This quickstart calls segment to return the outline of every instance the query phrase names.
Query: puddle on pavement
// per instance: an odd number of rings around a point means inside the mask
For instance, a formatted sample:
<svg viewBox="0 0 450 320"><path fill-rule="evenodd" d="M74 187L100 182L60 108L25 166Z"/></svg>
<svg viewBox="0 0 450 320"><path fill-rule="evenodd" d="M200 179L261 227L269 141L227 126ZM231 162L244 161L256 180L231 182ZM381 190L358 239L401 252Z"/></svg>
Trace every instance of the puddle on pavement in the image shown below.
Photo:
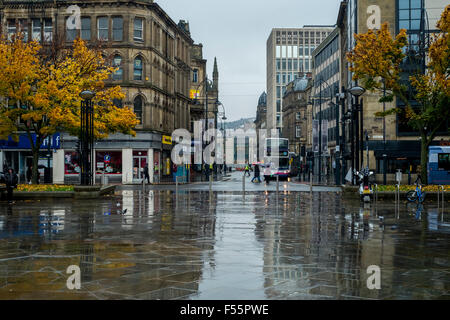
<svg viewBox="0 0 450 320"><path fill-rule="evenodd" d="M180 191L177 196L171 191L163 190L146 192L129 190L99 200L79 201L71 200L19 202L12 206L0 204L0 299L362 299L448 299L450 290L450 214L441 215L433 203L422 207L400 204L398 212L392 202L381 202L364 207L360 202L343 200L337 193L314 193L311 200L309 193L289 192L264 192L241 194L230 192L198 192ZM81 271L81 290L69 290L66 285L68 275L65 270L71 265L78 265ZM381 270L381 290L367 289L367 267L377 265Z"/></svg>

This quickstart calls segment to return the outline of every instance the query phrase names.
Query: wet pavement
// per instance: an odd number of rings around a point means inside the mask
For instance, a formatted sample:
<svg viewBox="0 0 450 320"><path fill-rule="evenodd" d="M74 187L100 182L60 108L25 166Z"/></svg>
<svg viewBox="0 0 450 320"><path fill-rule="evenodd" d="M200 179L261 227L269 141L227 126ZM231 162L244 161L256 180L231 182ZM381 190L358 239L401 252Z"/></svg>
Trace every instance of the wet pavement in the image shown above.
<svg viewBox="0 0 450 320"><path fill-rule="evenodd" d="M144 192L139 188L119 191L115 195L92 201L67 200L18 202L12 207L0 202L0 299L307 299L450 299L450 212L441 217L433 203L419 208L401 203L398 211L391 201L365 207L356 201L347 201L336 192L303 192L291 191L302 186L290 182L286 190L280 189L278 196L272 189L242 193L233 189L237 181L227 181L216 187L228 190L208 192L199 190L209 185L185 186L176 194L171 187L160 187ZM71 265L78 265L81 270L81 290L69 290L66 286L68 275L65 270ZM381 290L368 290L367 285L367 266L376 265L381 268Z"/></svg>

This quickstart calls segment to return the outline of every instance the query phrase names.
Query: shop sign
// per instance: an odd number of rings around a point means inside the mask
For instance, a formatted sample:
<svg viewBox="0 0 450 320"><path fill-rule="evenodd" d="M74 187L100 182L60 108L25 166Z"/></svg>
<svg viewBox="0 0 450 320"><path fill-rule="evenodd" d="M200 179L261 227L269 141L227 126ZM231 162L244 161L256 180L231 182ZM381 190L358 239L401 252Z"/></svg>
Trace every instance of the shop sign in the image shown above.
<svg viewBox="0 0 450 320"><path fill-rule="evenodd" d="M162 142L163 144L172 145L172 138L171 136L167 136L163 135L162 138Z"/></svg>
<svg viewBox="0 0 450 320"><path fill-rule="evenodd" d="M14 141L11 137L8 137L8 140L0 140L0 149L31 149L31 144L27 134L20 134L18 142ZM39 149L48 149L48 144L50 141L50 149L60 149L61 145L60 134L56 133L49 139L44 140L41 145ZM36 140L36 134L31 134L34 143Z"/></svg>

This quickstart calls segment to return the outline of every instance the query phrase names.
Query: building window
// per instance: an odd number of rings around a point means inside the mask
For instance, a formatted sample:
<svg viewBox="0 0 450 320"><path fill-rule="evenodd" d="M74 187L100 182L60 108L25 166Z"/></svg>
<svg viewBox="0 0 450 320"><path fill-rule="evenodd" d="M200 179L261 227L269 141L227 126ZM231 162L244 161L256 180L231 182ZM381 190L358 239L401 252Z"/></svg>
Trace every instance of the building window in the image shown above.
<svg viewBox="0 0 450 320"><path fill-rule="evenodd" d="M81 161L78 152L72 152L68 151L70 152L65 152L64 159L65 170L65 174L79 174L81 171Z"/></svg>
<svg viewBox="0 0 450 320"><path fill-rule="evenodd" d="M133 102L134 108L134 113L135 113L138 120L142 123L142 114L143 108L142 110L143 103L142 98L141 96L137 96L134 100L134 104Z"/></svg>
<svg viewBox="0 0 450 320"><path fill-rule="evenodd" d="M138 57L135 58L134 63L134 68L133 79L136 80L142 80L143 68L142 58L138 56Z"/></svg>
<svg viewBox="0 0 450 320"><path fill-rule="evenodd" d="M113 66L114 68L118 68L113 74L113 80L123 80L123 72L122 63L122 59L120 55L115 55L113 61Z"/></svg>
<svg viewBox="0 0 450 320"><path fill-rule="evenodd" d="M98 40L108 41L108 18L106 17L101 17L97 19L98 36Z"/></svg>
<svg viewBox="0 0 450 320"><path fill-rule="evenodd" d="M122 151L96 151L96 173L117 174L122 174Z"/></svg>
<svg viewBox="0 0 450 320"><path fill-rule="evenodd" d="M23 41L26 42L28 41L28 21L25 19L19 19L19 33L20 31L23 35Z"/></svg>
<svg viewBox="0 0 450 320"><path fill-rule="evenodd" d="M123 18L121 17L115 17L112 19L113 27L113 40L116 41L122 41L123 39Z"/></svg>
<svg viewBox="0 0 450 320"><path fill-rule="evenodd" d="M143 41L143 24L144 20L141 18L135 18L134 23L134 40L141 41Z"/></svg>
<svg viewBox="0 0 450 320"><path fill-rule="evenodd" d="M296 120L301 120L301 113L300 112L296 112Z"/></svg>
<svg viewBox="0 0 450 320"><path fill-rule="evenodd" d="M198 69L194 69L193 72L193 77L192 81L195 83L199 82L198 81Z"/></svg>
<svg viewBox="0 0 450 320"><path fill-rule="evenodd" d="M301 126L297 125L296 128L296 138L300 138L301 136Z"/></svg>
<svg viewBox="0 0 450 320"><path fill-rule="evenodd" d="M277 100L277 112L281 112L281 100Z"/></svg>
<svg viewBox="0 0 450 320"><path fill-rule="evenodd" d="M14 19L8 19L7 31L8 33L8 40L12 40L12 37L15 33L16 35L17 29L16 24Z"/></svg>
<svg viewBox="0 0 450 320"><path fill-rule="evenodd" d="M118 108L122 108L123 107L123 103L121 99L114 98L113 101L113 105Z"/></svg>
<svg viewBox="0 0 450 320"><path fill-rule="evenodd" d="M69 19L73 19L70 17L66 19L66 41L67 41L71 42L75 40L77 35L77 31L75 28L71 28L73 27L72 23L69 23Z"/></svg>
<svg viewBox="0 0 450 320"><path fill-rule="evenodd" d="M44 41L52 41L53 39L53 28L52 19L44 19Z"/></svg>
<svg viewBox="0 0 450 320"><path fill-rule="evenodd" d="M41 20L39 19L32 19L32 40L35 41L40 42L41 40L41 31L42 27Z"/></svg>
<svg viewBox="0 0 450 320"><path fill-rule="evenodd" d="M81 18L81 39L86 41L90 41L91 39L91 18L89 17L85 17Z"/></svg>

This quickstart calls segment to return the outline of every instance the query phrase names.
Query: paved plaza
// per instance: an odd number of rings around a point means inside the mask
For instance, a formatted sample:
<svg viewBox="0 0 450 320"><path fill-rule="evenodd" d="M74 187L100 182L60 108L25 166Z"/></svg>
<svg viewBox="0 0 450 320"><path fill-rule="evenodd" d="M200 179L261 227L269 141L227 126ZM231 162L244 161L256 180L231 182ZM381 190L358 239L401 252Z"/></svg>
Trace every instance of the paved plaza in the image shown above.
<svg viewBox="0 0 450 320"><path fill-rule="evenodd" d="M147 187L144 192L139 186L121 188L116 194L96 200L17 201L12 207L3 202L0 206L0 299L283 299L450 299L450 214L439 215L435 204L427 204L422 208L401 203L397 211L392 200L364 206L357 201L343 199L341 193L332 188L315 187L311 198L308 186L292 182L281 183L278 195L275 183L254 185L247 179L246 194L242 193L241 173L235 173L225 181L215 182L211 193L207 183L180 186L176 194L174 186ZM81 271L81 290L68 290L66 283L69 276L66 271L70 265L79 266ZM379 266L381 271L381 289L370 290L367 286L367 268L373 265Z"/></svg>

